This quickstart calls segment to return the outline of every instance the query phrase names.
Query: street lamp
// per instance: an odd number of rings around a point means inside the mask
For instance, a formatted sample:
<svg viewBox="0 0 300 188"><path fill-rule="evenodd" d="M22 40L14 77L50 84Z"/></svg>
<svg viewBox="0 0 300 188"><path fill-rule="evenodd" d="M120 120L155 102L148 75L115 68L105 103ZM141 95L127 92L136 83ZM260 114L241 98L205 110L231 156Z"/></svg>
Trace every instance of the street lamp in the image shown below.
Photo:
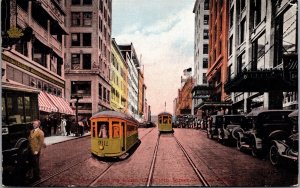
<svg viewBox="0 0 300 188"><path fill-rule="evenodd" d="M78 123L78 103L79 99L82 99L83 98L83 94L86 92L83 90L77 90L76 94L72 94L71 97L71 99L76 99L75 104L76 108L75 117L75 122Z"/></svg>

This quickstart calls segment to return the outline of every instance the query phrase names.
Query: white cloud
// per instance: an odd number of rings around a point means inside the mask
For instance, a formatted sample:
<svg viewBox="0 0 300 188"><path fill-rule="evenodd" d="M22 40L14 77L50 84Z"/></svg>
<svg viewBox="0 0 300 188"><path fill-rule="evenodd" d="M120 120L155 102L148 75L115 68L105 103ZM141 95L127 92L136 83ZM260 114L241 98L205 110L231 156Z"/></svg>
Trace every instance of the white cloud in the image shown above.
<svg viewBox="0 0 300 188"><path fill-rule="evenodd" d="M171 15L141 29L139 27L133 26L125 32L115 37L118 44L133 43L138 56L139 58L142 53L142 64L144 64L145 77L145 81L147 88L146 95L148 103L152 109L152 114L156 114L164 110L164 103L167 102L167 111L173 113L173 100L178 94L178 89L181 85L180 80L183 70L189 67L192 67L193 61L194 22L194 16L192 12L192 4L174 15Z"/></svg>

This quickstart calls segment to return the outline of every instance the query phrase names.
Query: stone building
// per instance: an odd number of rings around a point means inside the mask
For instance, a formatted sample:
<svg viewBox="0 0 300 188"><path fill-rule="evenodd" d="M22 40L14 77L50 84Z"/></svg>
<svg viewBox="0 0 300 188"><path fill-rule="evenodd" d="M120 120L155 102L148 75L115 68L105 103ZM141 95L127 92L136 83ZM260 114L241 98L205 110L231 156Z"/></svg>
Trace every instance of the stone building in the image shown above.
<svg viewBox="0 0 300 188"><path fill-rule="evenodd" d="M40 118L42 121L48 116L54 117L58 120L63 115L74 115L74 111L70 108L67 96L66 98L64 68L65 61L64 54L64 38L67 33L65 25L65 17L66 13L64 0L42 1L29 1L3 0L1 3L1 21L2 43L2 59L1 63L2 73L2 83L13 83L17 84L20 90L30 87L39 89L38 103ZM17 106L12 107L6 106L7 109L13 108L17 108ZM16 102L15 105L23 105Z"/></svg>
<svg viewBox="0 0 300 188"><path fill-rule="evenodd" d="M209 30L209 0L196 0L194 6L193 12L195 15L194 48L194 75L195 85L193 90L194 92L193 93L192 114L197 116L201 114L201 110L199 110L198 106L203 100L203 98L196 97L196 93L201 86L206 85L208 84L206 75L208 66L208 52Z"/></svg>
<svg viewBox="0 0 300 188"><path fill-rule="evenodd" d="M112 0L101 0L97 1L87 0L71 0L65 1L66 11L66 27L68 28L69 34L66 38L65 65L65 73L67 98L71 100L71 104L75 109L76 100L71 98L79 96L78 107L79 120L83 118L88 118L94 113L99 111L111 109L110 102L111 89L110 82L111 50L111 32L112 10Z"/></svg>
<svg viewBox="0 0 300 188"><path fill-rule="evenodd" d="M128 110L128 65L124 58L123 57L119 48L114 38L112 40L112 54L111 75L111 108L116 111L125 112L125 114Z"/></svg>
<svg viewBox="0 0 300 188"><path fill-rule="evenodd" d="M231 94L231 98L233 102L233 108L235 113L246 113L254 109L298 109L297 89L298 85L298 64L297 41L298 37L297 32L298 28L297 24L298 20L297 15L297 1L287 0L266 1L256 0L251 1L241 0L231 0L229 5L230 11L228 23L229 23L228 50L228 79L225 86L225 90Z"/></svg>

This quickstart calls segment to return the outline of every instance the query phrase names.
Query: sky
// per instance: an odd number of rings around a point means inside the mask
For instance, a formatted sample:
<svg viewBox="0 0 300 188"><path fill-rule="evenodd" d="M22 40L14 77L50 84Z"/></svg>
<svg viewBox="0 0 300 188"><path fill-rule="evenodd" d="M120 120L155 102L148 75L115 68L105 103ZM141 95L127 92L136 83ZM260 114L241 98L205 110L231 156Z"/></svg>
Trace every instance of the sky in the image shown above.
<svg viewBox="0 0 300 188"><path fill-rule="evenodd" d="M151 112L153 116L165 110L165 101L166 103L166 111L173 113L173 101L178 95L178 89L181 88L181 76L183 76L183 70L188 68L193 67L194 51L193 53L194 39L194 18L193 9L195 0L113 0L112 15L112 36L118 44L129 44L132 42L142 65L144 66L144 76L146 87L146 96L147 102L151 107Z"/></svg>

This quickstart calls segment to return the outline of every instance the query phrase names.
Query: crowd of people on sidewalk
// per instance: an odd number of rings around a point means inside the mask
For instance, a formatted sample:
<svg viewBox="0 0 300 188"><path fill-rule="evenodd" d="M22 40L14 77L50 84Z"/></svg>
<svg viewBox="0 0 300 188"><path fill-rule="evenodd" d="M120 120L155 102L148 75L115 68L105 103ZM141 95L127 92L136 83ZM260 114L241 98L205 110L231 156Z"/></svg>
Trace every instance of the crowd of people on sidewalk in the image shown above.
<svg viewBox="0 0 300 188"><path fill-rule="evenodd" d="M76 135L83 136L85 132L89 132L90 131L90 127L89 123L86 118L81 120L76 123L74 118L68 117L63 116L59 118L55 116L49 116L43 119L41 119L41 128L44 132L46 137L51 136L59 136L57 135L64 136Z"/></svg>

